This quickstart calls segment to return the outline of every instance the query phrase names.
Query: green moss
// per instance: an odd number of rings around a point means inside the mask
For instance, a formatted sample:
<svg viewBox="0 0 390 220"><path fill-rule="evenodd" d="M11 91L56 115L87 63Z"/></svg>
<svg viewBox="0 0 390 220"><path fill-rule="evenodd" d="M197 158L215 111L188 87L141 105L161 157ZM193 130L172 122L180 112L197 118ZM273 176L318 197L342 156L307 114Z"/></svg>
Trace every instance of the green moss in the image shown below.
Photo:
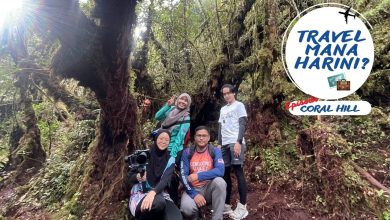
<svg viewBox="0 0 390 220"><path fill-rule="evenodd" d="M55 212L53 216L54 219L58 219L75 220L82 219L83 214L83 207L79 200L80 198L80 193L75 193L70 199L65 201L62 205L59 211Z"/></svg>
<svg viewBox="0 0 390 220"><path fill-rule="evenodd" d="M82 208L79 204L79 194L78 190L85 172L84 164L87 159L86 152L91 143L95 136L95 121L91 120L85 120L76 122L71 119L65 122L58 121L52 111L48 111L49 103L41 103L35 106L38 113L38 125L41 126L43 139L48 138L48 132L51 128L52 147L53 146L51 155L49 155L45 164L45 169L41 169L39 173L24 187L18 188L18 192L25 194L26 201L33 201L38 200L43 207L59 216L57 219L80 219L82 214ZM21 141L20 153L24 155L29 144L28 138ZM57 126L50 128L54 124Z"/></svg>
<svg viewBox="0 0 390 220"><path fill-rule="evenodd" d="M383 22L384 18L388 12L390 8L390 2L389 0L386 0L382 1L378 1L381 3L375 7L371 7L372 9L364 13L364 15L371 23L376 24Z"/></svg>
<svg viewBox="0 0 390 220"><path fill-rule="evenodd" d="M209 67L210 65L210 70L211 72L218 71L221 66L223 66L228 65L228 61L227 57L221 54L220 54L210 63Z"/></svg>
<svg viewBox="0 0 390 220"><path fill-rule="evenodd" d="M362 189L364 189L368 187L367 183L361 179L360 175L355 171L353 167L350 163L346 162L345 161L342 165L343 170L344 174L344 181L346 188L349 191L348 195L347 193L351 205L357 205L358 201L360 201L364 200L364 196L362 192Z"/></svg>
<svg viewBox="0 0 390 220"><path fill-rule="evenodd" d="M71 169L69 173L70 178L66 186L67 191L66 189L65 199L69 199L70 198L76 194L78 190L82 180L83 176L85 172L85 164L87 160L87 156L84 154L79 157L72 168Z"/></svg>
<svg viewBox="0 0 390 220"><path fill-rule="evenodd" d="M65 209L69 211L70 215L72 215L79 218L82 217L83 213L83 207L79 200L80 193L75 193L71 199L72 200L70 200L64 204Z"/></svg>
<svg viewBox="0 0 390 220"><path fill-rule="evenodd" d="M381 219L386 220L390 220L390 210L386 210L382 212L382 214Z"/></svg>
<svg viewBox="0 0 390 220"><path fill-rule="evenodd" d="M136 93L135 83L137 76L135 72L133 71L135 70L130 69L129 72L130 72L129 76L130 74L129 81L129 88L130 94L133 94L134 98L136 98L138 94L139 93Z"/></svg>
<svg viewBox="0 0 390 220"><path fill-rule="evenodd" d="M4 146L8 146L4 144L4 139L8 139L8 136L5 137L1 139L0 140L0 163L1 161L0 167L1 169L2 165L1 164L6 164L8 160L8 149Z"/></svg>
<svg viewBox="0 0 390 220"><path fill-rule="evenodd" d="M10 139L10 135L13 129L13 128L18 121L21 121L22 116L22 112L15 112L14 115L7 118L3 120L0 124L0 162L4 164L8 162L9 151ZM0 168L2 167L0 163Z"/></svg>
<svg viewBox="0 0 390 220"><path fill-rule="evenodd" d="M262 156L263 162L265 166L264 167L266 171L269 175L279 175L287 171L288 169L288 160L285 156L284 158L283 155L281 147L274 147L272 148L264 149L262 153Z"/></svg>
<svg viewBox="0 0 390 220"><path fill-rule="evenodd" d="M37 104L33 104L33 107L37 117L38 121L38 127L41 133L41 142L42 146L45 150L47 153L49 150L49 148L52 148L53 137L54 137L56 132L60 126L60 122L58 121L56 116L55 113L55 109L52 103L47 102L49 101L45 101Z"/></svg>

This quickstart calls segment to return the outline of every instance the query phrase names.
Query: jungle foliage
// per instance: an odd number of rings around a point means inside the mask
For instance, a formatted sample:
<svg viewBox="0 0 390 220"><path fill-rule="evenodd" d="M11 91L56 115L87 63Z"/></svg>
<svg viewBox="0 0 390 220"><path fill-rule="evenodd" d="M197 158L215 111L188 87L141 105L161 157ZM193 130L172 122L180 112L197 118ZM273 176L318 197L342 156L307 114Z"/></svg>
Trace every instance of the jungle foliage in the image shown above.
<svg viewBox="0 0 390 220"><path fill-rule="evenodd" d="M223 84L230 83L239 88L238 99L244 102L248 111L249 122L246 134L249 149L245 168L250 188L249 194L263 193L252 204L249 218L259 219L265 212L270 219L279 217L277 213L289 218L288 208L274 208L269 198L285 193L290 200L291 210L308 210L308 215L330 219L390 219L390 137L390 0L346 0L337 2L353 7L364 15L373 27L372 32L375 48L375 61L372 72L363 87L345 99L369 101L374 106L369 116L330 116L321 118L293 116L281 107L285 101L309 98L291 83L283 67L280 48L283 34L298 12L323 1L313 0L298 1L246 0L148 0L140 1L116 0L116 6L109 1L91 0L85 2L55 0L52 4L45 0L40 11L25 10L31 20L14 32L10 29L0 34L0 217L20 218L79 219L128 219L127 198L129 191L125 184L126 168L123 157L137 148L143 148L150 144L149 134L157 126L153 115L171 95L186 92L192 95L194 103L191 109L191 129L200 124L208 124L215 131L220 107L224 104L219 90ZM152 101L150 107L143 102L146 98ZM383 187L373 184L373 178ZM39 1L31 1L32 7Z"/></svg>

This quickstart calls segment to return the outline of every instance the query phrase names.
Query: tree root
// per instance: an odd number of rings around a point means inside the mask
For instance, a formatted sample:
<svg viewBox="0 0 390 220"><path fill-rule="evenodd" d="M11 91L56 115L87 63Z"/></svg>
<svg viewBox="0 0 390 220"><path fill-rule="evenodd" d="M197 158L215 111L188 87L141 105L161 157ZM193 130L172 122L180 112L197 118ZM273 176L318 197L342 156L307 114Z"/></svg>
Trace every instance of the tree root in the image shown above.
<svg viewBox="0 0 390 220"><path fill-rule="evenodd" d="M389 195L390 195L390 189L386 187L383 185L378 181L371 175L361 167L352 161L351 162L352 166L356 169L356 171L366 178L370 184L371 183L374 186L378 188L383 190L384 191Z"/></svg>

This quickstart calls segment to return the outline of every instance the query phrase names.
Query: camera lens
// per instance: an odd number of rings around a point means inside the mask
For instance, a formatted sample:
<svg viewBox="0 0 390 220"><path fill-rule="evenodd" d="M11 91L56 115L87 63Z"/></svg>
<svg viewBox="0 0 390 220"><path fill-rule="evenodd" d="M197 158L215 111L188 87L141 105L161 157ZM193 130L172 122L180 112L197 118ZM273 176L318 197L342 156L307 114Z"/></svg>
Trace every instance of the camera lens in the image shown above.
<svg viewBox="0 0 390 220"><path fill-rule="evenodd" d="M140 164L145 164L147 161L147 154L144 152L143 152L138 155L137 156L137 163Z"/></svg>

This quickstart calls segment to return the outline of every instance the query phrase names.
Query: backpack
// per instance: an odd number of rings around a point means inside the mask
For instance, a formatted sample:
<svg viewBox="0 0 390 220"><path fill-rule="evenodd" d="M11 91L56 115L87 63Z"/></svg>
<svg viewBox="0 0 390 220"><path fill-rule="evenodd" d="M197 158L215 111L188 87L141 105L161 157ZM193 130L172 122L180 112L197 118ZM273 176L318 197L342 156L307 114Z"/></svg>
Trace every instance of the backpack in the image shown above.
<svg viewBox="0 0 390 220"><path fill-rule="evenodd" d="M215 148L212 144L208 144L208 148L209 154L214 161L215 158L215 153L214 148ZM189 149L188 160L190 161L195 152L195 146L191 146Z"/></svg>
<svg viewBox="0 0 390 220"><path fill-rule="evenodd" d="M185 147L187 145L191 138L191 134L190 136L191 133L189 128L185 136L183 144Z"/></svg>

